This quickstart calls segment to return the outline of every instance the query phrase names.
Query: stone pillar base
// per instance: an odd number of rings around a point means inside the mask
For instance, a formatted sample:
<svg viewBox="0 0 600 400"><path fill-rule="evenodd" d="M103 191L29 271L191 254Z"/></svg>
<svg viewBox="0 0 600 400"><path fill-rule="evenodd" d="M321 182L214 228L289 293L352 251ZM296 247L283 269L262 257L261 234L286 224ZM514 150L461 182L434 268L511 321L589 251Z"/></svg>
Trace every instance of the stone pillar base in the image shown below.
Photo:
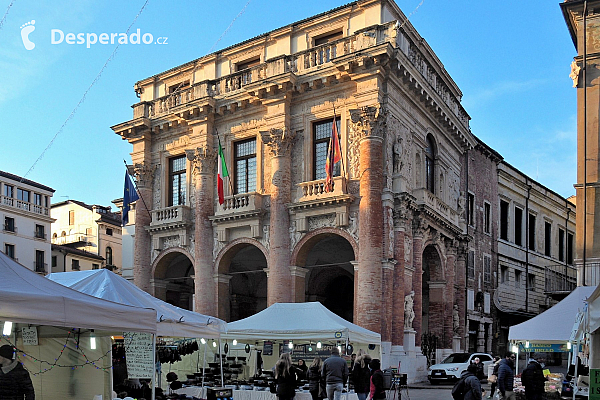
<svg viewBox="0 0 600 400"><path fill-rule="evenodd" d="M461 352L461 338L458 336L454 336L453 339L452 348L453 352Z"/></svg>
<svg viewBox="0 0 600 400"><path fill-rule="evenodd" d="M405 329L404 332L404 336L403 347L405 352L410 356L414 356L415 352L415 341L416 331L412 329Z"/></svg>

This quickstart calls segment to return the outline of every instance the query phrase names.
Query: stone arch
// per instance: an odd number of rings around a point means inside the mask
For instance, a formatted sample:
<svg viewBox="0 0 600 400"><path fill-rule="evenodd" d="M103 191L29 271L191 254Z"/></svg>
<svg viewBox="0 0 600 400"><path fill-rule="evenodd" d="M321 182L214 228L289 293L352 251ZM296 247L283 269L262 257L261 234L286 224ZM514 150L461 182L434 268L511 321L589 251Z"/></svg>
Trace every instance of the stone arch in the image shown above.
<svg viewBox="0 0 600 400"><path fill-rule="evenodd" d="M178 255L172 253L181 253L185 255L190 259L193 266L194 262L194 258L186 249L178 247L171 247L164 250L159 253L159 254L155 259L152 264L151 271L151 276L156 278L156 271L157 267L163 258L167 257L172 258Z"/></svg>
<svg viewBox="0 0 600 400"><path fill-rule="evenodd" d="M230 322L248 317L267 308L267 276L265 271L267 264L268 251L259 241L248 238L239 238L230 243L220 251L215 261L215 274L217 281L218 316Z"/></svg>
<svg viewBox="0 0 600 400"><path fill-rule="evenodd" d="M307 248L306 245L314 241L317 236L324 234L333 234L341 236L349 242L354 252L355 256L358 255L359 246L356 240L346 231L338 228L328 227L320 228L313 231L309 232L300 239L293 250L291 257L291 265L302 266L305 262Z"/></svg>
<svg viewBox="0 0 600 400"><path fill-rule="evenodd" d="M430 243L424 245L422 257L422 268L423 272L422 287L422 332L428 332L434 334L443 341L445 332L444 327L444 316L445 308L446 288L445 271L443 257L438 243Z"/></svg>
<svg viewBox="0 0 600 400"><path fill-rule="evenodd" d="M153 291L154 296L176 306L189 310L193 309L194 280L192 275L194 274L194 258L186 249L178 247L172 247L162 251L156 258L152 264L151 271Z"/></svg>

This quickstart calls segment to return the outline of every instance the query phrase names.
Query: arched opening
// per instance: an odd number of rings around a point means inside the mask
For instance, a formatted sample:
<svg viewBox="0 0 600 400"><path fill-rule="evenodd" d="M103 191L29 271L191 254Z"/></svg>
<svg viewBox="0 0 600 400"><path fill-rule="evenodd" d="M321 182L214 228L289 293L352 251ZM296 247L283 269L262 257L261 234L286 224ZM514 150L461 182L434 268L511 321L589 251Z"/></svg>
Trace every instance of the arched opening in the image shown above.
<svg viewBox="0 0 600 400"><path fill-rule="evenodd" d="M334 233L328 232L315 235L303 244L303 247L299 253L296 263L308 270L305 280L305 301L319 301L330 310L341 317L349 321L353 321L354 299L354 268L351 262L355 260L355 256L353 248L346 238Z"/></svg>
<svg viewBox="0 0 600 400"><path fill-rule="evenodd" d="M255 245L248 243L239 243L230 248L224 255L219 265L219 275L229 276L229 281L220 280L218 292L220 316L230 322L251 316L267 308L267 277L264 270L267 266L267 261L263 252Z"/></svg>
<svg viewBox="0 0 600 400"><path fill-rule="evenodd" d="M432 245L428 245L425 249L423 253L422 263L423 267L422 292L422 333L428 332L436 335L444 344L444 310L445 284L440 256L436 248Z"/></svg>
<svg viewBox="0 0 600 400"><path fill-rule="evenodd" d="M187 310L193 310L194 279L194 272L193 263L187 255L179 251L173 251L164 255L157 263L154 272L154 296L171 304Z"/></svg>

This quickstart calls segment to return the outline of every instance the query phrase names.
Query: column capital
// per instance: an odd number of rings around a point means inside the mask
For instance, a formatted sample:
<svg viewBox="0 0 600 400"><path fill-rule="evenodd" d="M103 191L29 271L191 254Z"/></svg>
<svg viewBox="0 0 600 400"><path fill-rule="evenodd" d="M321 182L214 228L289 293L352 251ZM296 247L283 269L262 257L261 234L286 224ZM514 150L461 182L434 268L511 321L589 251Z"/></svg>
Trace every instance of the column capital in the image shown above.
<svg viewBox="0 0 600 400"><path fill-rule="evenodd" d="M295 133L288 131L286 128L282 129L272 128L267 131L260 131L261 138L264 144L267 145L268 150L271 156L275 157L284 156L288 155L292 146L293 141L295 137Z"/></svg>
<svg viewBox="0 0 600 400"><path fill-rule="evenodd" d="M355 131L358 132L360 140L365 139L376 139L383 140L387 124L387 111L381 104L376 106L365 106L358 109L350 109L351 123Z"/></svg>
<svg viewBox="0 0 600 400"><path fill-rule="evenodd" d="M359 267L359 262L357 261L349 261L349 262L353 267L354 271L358 271Z"/></svg>
<svg viewBox="0 0 600 400"><path fill-rule="evenodd" d="M158 163L153 165L149 162L145 161L141 163L136 163L132 165L127 166L129 173L135 177L138 188L151 188L153 177L155 172L158 167Z"/></svg>
<svg viewBox="0 0 600 400"><path fill-rule="evenodd" d="M186 149L185 151L187 159L190 161L192 168L192 172L194 175L205 174L209 174L214 173L215 166L217 157L217 152L209 147L198 147L195 149Z"/></svg>
<svg viewBox="0 0 600 400"><path fill-rule="evenodd" d="M382 260L382 269L387 270L394 271L395 267L395 266L397 263L397 261L393 259L389 259L385 260Z"/></svg>
<svg viewBox="0 0 600 400"><path fill-rule="evenodd" d="M413 235L416 240L418 238L422 240L428 227L426 221L425 221L421 218L418 217L413 219Z"/></svg>
<svg viewBox="0 0 600 400"><path fill-rule="evenodd" d="M291 275L294 277L298 277L305 278L307 273L309 272L309 270L305 268L297 266L291 266L289 267Z"/></svg>

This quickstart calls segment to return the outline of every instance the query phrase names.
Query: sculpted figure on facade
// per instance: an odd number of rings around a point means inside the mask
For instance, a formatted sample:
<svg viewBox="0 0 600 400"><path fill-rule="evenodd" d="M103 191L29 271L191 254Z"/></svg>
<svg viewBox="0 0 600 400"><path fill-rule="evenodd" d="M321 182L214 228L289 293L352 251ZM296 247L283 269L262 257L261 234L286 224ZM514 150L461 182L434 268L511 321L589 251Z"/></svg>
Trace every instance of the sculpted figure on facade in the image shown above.
<svg viewBox="0 0 600 400"><path fill-rule="evenodd" d="M350 124L349 132L348 157L348 161L349 167L350 179L359 179L359 169L360 165L359 154L359 147L360 135L357 128L355 124Z"/></svg>
<svg viewBox="0 0 600 400"><path fill-rule="evenodd" d="M403 143L404 139L398 135L395 142L393 146L393 170L394 174L400 174L401 171L404 164L402 159L403 153Z"/></svg>
<svg viewBox="0 0 600 400"><path fill-rule="evenodd" d="M349 221L349 225L348 226L347 231L354 239L358 241L358 213L356 212L351 212L348 217Z"/></svg>
<svg viewBox="0 0 600 400"><path fill-rule="evenodd" d="M213 252L213 261L216 260L217 257L219 253L223 248L225 245L224 243L218 240L218 236L216 232L216 230L214 235Z"/></svg>
<svg viewBox="0 0 600 400"><path fill-rule="evenodd" d="M412 325L415 317L414 308L414 295L416 294L412 291L405 296L404 303L404 325L405 329L412 329Z"/></svg>
<svg viewBox="0 0 600 400"><path fill-rule="evenodd" d="M301 232L297 231L296 221L291 221L289 229L290 239L290 252L292 252L296 245L298 243L302 236Z"/></svg>
<svg viewBox="0 0 600 400"><path fill-rule="evenodd" d="M454 334L459 334L460 326L460 319L459 314L458 305L455 304L453 307L452 317L453 325L453 330Z"/></svg>

